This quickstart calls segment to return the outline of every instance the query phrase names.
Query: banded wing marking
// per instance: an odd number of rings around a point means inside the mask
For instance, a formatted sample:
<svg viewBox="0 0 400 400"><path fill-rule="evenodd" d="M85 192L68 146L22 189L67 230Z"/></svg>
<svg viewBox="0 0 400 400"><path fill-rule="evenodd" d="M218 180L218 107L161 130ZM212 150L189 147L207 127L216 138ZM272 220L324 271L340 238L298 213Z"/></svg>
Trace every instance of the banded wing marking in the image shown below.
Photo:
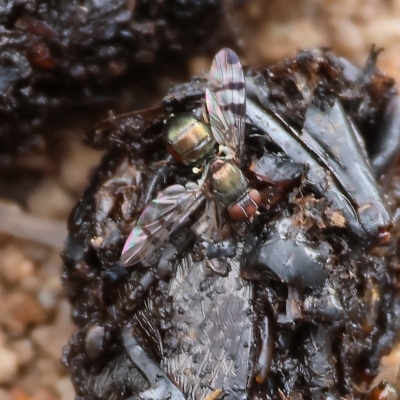
<svg viewBox="0 0 400 400"><path fill-rule="evenodd" d="M244 145L245 121L245 103L246 99L245 92L245 80L243 68L236 53L229 49L222 49L214 58L209 74L208 85L209 86L206 90L206 104L212 132L217 142L222 145L226 145L234 151L239 159Z"/></svg>
<svg viewBox="0 0 400 400"><path fill-rule="evenodd" d="M169 236L183 224L191 214L199 208L205 199L205 197L200 186L194 183L189 183L185 186L177 184L168 187L147 205L130 234L124 246L121 257L121 261L124 266L133 265L143 260L167 240Z"/></svg>

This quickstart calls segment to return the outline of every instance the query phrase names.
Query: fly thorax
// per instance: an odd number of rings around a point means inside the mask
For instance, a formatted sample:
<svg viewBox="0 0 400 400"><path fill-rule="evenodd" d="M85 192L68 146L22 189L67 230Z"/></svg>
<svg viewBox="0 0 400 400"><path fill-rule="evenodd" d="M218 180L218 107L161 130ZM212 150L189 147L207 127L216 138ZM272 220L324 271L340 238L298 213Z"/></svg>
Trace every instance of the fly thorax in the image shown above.
<svg viewBox="0 0 400 400"><path fill-rule="evenodd" d="M175 159L187 165L198 163L214 154L215 141L207 124L204 123L197 120L193 114L189 113L182 113L170 118L165 125L164 130L164 139L167 145L168 150Z"/></svg>
<svg viewBox="0 0 400 400"><path fill-rule="evenodd" d="M213 162L210 168L210 181L214 193L225 206L229 207L246 194L248 190L248 185L247 180L240 169L234 164L228 161L220 159Z"/></svg>

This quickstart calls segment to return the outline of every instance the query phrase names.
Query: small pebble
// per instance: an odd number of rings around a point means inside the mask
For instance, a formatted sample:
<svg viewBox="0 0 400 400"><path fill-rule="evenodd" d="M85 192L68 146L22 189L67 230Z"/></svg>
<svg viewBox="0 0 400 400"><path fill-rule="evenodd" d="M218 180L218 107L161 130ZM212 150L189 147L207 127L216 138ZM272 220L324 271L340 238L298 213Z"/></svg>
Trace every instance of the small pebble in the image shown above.
<svg viewBox="0 0 400 400"><path fill-rule="evenodd" d="M31 194L27 202L29 211L34 215L46 218L62 219L66 219L70 211L75 203L75 199L62 188L59 183L52 179L48 178L41 183Z"/></svg>
<svg viewBox="0 0 400 400"><path fill-rule="evenodd" d="M400 38L400 18L395 18L387 16L387 17L376 18L369 24L365 26L364 33L364 39L366 43L375 43L379 47L388 47L399 42Z"/></svg>
<svg viewBox="0 0 400 400"><path fill-rule="evenodd" d="M54 359L50 358L45 354L37 360L35 365L37 370L37 382L40 384L33 387L37 388L52 388L59 377L60 373L64 371L60 363L56 364Z"/></svg>
<svg viewBox="0 0 400 400"><path fill-rule="evenodd" d="M299 48L306 48L319 47L326 43L326 39L322 33L317 31L316 27L309 21L305 19L283 22L272 22L264 27L259 33L257 40L259 44L264 43L268 43L268 46L260 46L259 51L260 51L259 56L265 60L278 60L283 58L289 54L294 54Z"/></svg>
<svg viewBox="0 0 400 400"><path fill-rule="evenodd" d="M338 18L332 20L330 25L331 27L331 43L344 57L351 58L355 61L355 55L359 53L360 57L356 59L357 63L360 64L364 61L368 51L369 51L369 45L366 45L363 33L359 26L348 18Z"/></svg>
<svg viewBox="0 0 400 400"><path fill-rule="evenodd" d="M21 365L25 365L31 362L34 356L34 351L33 346L31 340L27 339L21 339L10 343L10 348L17 354L18 358L18 363Z"/></svg>
<svg viewBox="0 0 400 400"><path fill-rule="evenodd" d="M59 179L63 186L70 192L79 194L84 190L88 183L88 177L91 170L98 165L102 156L102 153L86 147L78 139L66 144L66 155L64 161L61 166Z"/></svg>
<svg viewBox="0 0 400 400"><path fill-rule="evenodd" d="M29 396L26 392L21 389L17 387L10 389L10 393L12 400L31 400L31 396Z"/></svg>
<svg viewBox="0 0 400 400"><path fill-rule="evenodd" d="M357 14L358 7L359 9L358 1L350 0L326 0L320 3L323 11L325 14L339 18L345 18L349 16L353 16Z"/></svg>
<svg viewBox="0 0 400 400"><path fill-rule="evenodd" d="M38 295L38 299L42 307L47 310L53 310L57 303L57 301L60 295L62 290L59 279L55 278L52 278L47 280L47 281L39 292Z"/></svg>
<svg viewBox="0 0 400 400"><path fill-rule="evenodd" d="M7 336L5 332L4 333L1 327L0 330L0 347L5 345L5 344L7 341ZM2 304L1 301L1 295L0 298L0 304Z"/></svg>
<svg viewBox="0 0 400 400"><path fill-rule="evenodd" d="M69 377L64 377L56 382L55 387L59 395L60 400L71 400L75 398L75 391L73 386Z"/></svg>
<svg viewBox="0 0 400 400"><path fill-rule="evenodd" d="M50 356L55 360L60 360L63 346L67 343L74 330L73 326L71 326L70 317L70 308L69 303L65 300L60 302L57 312L57 318L54 324L48 325L43 325L35 329L32 333L32 338L35 343L42 351Z"/></svg>
<svg viewBox="0 0 400 400"><path fill-rule="evenodd" d="M45 388L41 388L32 395L29 400L59 400L59 396L52 390Z"/></svg>
<svg viewBox="0 0 400 400"><path fill-rule="evenodd" d="M34 266L33 262L24 255L17 247L13 245L9 245L0 251L0 270L1 276L5 279L6 283L15 284L34 273Z"/></svg>
<svg viewBox="0 0 400 400"><path fill-rule="evenodd" d="M14 400L9 392L3 389L0 389L0 399L3 400Z"/></svg>
<svg viewBox="0 0 400 400"><path fill-rule="evenodd" d="M0 347L0 385L6 384L11 382L15 377L18 371L18 358L16 353L5 347Z"/></svg>
<svg viewBox="0 0 400 400"><path fill-rule="evenodd" d="M400 0L393 0L391 1L392 9L392 15L396 15L399 16L400 14Z"/></svg>
<svg viewBox="0 0 400 400"><path fill-rule="evenodd" d="M19 290L7 295L3 301L2 313L0 315L0 321L11 334L16 335L20 335L30 327L41 324L47 320L47 314L40 304L35 296L30 293Z"/></svg>

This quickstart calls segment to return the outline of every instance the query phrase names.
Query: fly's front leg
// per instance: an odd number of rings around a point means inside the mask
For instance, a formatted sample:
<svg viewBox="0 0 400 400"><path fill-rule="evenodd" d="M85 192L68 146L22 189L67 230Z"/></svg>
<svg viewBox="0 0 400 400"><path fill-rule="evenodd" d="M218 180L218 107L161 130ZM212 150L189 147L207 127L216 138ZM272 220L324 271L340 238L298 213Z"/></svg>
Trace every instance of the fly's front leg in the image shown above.
<svg viewBox="0 0 400 400"><path fill-rule="evenodd" d="M125 327L122 332L122 337L125 348L131 361L140 372L149 384L149 388L138 394L132 396L127 400L185 400L185 398L181 392L166 375L164 371L159 366L145 351L132 334L130 327Z"/></svg>

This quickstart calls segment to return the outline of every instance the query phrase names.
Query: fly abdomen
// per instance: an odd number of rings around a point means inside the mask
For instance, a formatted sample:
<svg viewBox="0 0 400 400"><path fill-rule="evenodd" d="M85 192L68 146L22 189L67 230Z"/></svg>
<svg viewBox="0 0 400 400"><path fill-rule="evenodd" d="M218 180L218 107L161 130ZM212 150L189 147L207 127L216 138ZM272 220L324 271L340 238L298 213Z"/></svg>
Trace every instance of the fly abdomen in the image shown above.
<svg viewBox="0 0 400 400"><path fill-rule="evenodd" d="M210 170L210 182L212 186L214 194L219 198L222 203L228 207L234 203L248 191L248 183L241 170L236 165L231 162L219 159L212 163Z"/></svg>
<svg viewBox="0 0 400 400"><path fill-rule="evenodd" d="M213 162L210 169L210 180L214 193L224 205L228 208L229 216L235 220L246 220L255 215L261 202L261 197L259 193L256 189L249 189L247 180L240 169L236 165L231 162L219 159Z"/></svg>
<svg viewBox="0 0 400 400"><path fill-rule="evenodd" d="M164 139L167 145L168 150L173 157L184 164L188 165L197 163L206 158L211 157L214 153L215 140L208 126L204 123L197 120L193 114L189 113L184 113L173 117L168 120L165 126L164 133Z"/></svg>
<svg viewBox="0 0 400 400"><path fill-rule="evenodd" d="M258 210L258 208L261 204L261 196L257 189L251 189L245 196L240 199L228 209L229 215L233 220L241 221L249 219L255 215Z"/></svg>

